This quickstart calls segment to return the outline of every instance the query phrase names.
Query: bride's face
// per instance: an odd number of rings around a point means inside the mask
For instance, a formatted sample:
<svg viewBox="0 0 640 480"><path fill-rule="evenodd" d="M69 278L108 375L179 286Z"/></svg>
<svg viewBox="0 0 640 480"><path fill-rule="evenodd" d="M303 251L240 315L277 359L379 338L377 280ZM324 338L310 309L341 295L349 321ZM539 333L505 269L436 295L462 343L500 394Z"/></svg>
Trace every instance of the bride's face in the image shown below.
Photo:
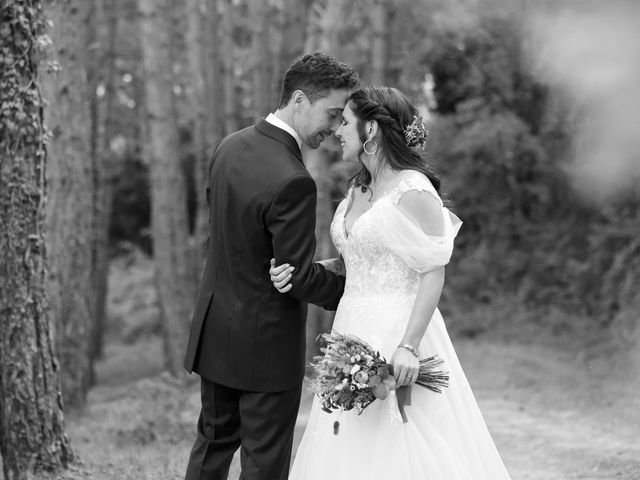
<svg viewBox="0 0 640 480"><path fill-rule="evenodd" d="M358 123L358 120L348 103L343 110L341 123L335 133L336 137L340 140L343 159L347 161L357 161L359 155L362 150L362 143L360 140L357 127Z"/></svg>

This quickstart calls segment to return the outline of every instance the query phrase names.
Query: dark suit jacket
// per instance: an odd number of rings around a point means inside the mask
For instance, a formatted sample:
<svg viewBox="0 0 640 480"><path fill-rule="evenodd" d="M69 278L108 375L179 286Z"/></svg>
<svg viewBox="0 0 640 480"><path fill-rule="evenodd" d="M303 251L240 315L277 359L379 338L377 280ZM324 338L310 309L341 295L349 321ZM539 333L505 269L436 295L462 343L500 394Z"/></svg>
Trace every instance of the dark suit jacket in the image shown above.
<svg viewBox="0 0 640 480"><path fill-rule="evenodd" d="M344 289L344 278L335 275L313 261L315 249L316 184L303 164L300 149L291 135L263 120L253 126L227 136L216 149L210 167L208 194L210 208L208 253L190 333L185 360L185 368L213 381L238 389L257 391L278 391L291 388L300 382L304 374L306 302L317 304L327 309L335 309ZM287 262L296 267L292 278L293 288L286 294L279 293L270 281L268 272L270 257L275 257L277 264Z"/></svg>

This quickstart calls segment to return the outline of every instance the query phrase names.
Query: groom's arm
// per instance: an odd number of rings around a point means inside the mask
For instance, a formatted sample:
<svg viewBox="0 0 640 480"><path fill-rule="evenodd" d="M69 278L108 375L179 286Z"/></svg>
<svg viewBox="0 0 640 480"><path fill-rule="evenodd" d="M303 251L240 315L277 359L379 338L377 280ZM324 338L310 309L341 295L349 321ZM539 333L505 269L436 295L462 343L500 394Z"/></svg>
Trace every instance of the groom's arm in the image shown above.
<svg viewBox="0 0 640 480"><path fill-rule="evenodd" d="M282 185L276 194L266 216L267 227L272 236L272 245L276 264L288 263L295 267L291 281L292 289L287 293L300 300L332 310L336 308L344 288L344 278L329 271L322 265L313 261L316 247L315 231L316 223L316 206L317 192L315 183L311 177L301 174L290 178Z"/></svg>

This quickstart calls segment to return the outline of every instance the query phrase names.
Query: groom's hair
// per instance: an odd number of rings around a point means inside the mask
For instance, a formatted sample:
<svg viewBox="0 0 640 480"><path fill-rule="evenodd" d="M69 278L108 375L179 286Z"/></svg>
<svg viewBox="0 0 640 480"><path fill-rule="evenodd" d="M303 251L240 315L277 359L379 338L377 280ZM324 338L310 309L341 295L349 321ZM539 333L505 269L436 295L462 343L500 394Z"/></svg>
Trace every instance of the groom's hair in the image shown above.
<svg viewBox="0 0 640 480"><path fill-rule="evenodd" d="M302 56L297 59L286 72L283 83L280 101L278 108L284 108L290 100L295 90L302 90L311 102L324 96L332 89L342 89L351 90L359 86L359 77L353 68L344 63L339 61L333 56L320 52L316 52Z"/></svg>

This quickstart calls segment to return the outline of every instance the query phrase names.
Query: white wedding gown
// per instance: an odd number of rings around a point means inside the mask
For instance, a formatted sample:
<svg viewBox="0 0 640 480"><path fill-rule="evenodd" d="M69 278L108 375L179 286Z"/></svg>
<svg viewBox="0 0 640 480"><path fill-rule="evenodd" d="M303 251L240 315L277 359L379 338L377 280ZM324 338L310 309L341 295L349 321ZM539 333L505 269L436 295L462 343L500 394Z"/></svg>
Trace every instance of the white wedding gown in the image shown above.
<svg viewBox="0 0 640 480"><path fill-rule="evenodd" d="M354 411L326 413L314 399L306 429L296 454L289 478L295 480L502 480L510 478L497 451L451 343L440 312L436 309L419 348L423 357L438 354L445 362L442 368L450 373L449 387L439 394L420 386L412 386L411 405L404 407L408 423L403 423L399 415L396 395L391 395L384 401L376 400L359 416ZM420 273L448 263L453 247L453 241L461 222L443 206L445 233L443 237L428 236L398 208L398 202L405 193L412 190L439 197L429 180L417 171L403 171L396 187L357 219L347 235L344 217L352 195L352 190L337 208L331 227L332 238L346 264L346 282L345 291L336 313L333 329L340 333L354 334L367 342L389 360L404 333L417 292ZM333 433L336 419L339 423L338 435Z"/></svg>

